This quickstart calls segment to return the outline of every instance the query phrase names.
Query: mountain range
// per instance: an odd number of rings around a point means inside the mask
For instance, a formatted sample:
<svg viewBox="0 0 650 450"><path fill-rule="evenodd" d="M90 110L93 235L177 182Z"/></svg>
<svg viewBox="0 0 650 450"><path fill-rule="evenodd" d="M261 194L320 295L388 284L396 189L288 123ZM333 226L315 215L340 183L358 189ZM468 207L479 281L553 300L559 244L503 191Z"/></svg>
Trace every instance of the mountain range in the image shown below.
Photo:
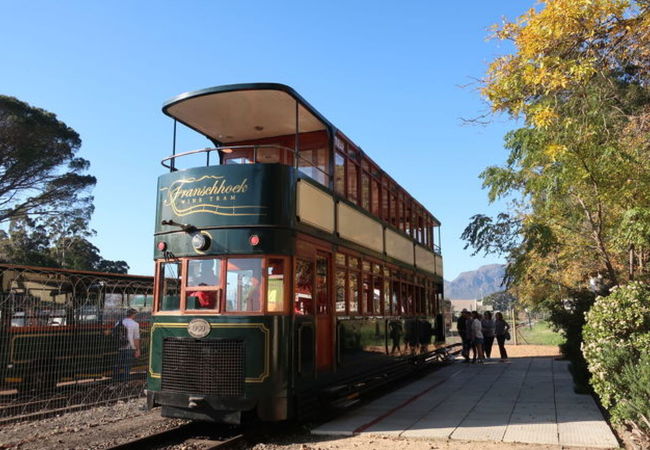
<svg viewBox="0 0 650 450"><path fill-rule="evenodd" d="M505 290L501 284L504 275L505 265L499 264L491 264L482 266L476 270L461 273L452 281L444 280L444 297L447 299L480 299L492 293Z"/></svg>

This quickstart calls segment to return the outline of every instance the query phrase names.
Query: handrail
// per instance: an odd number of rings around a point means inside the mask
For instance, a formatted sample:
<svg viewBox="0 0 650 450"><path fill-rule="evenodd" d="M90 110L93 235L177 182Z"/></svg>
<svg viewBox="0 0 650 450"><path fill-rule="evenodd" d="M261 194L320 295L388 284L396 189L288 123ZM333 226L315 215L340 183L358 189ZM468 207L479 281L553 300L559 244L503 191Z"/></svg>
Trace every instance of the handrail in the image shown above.
<svg viewBox="0 0 650 450"><path fill-rule="evenodd" d="M247 145L222 146L214 147L209 147L189 151L174 155L169 156L160 161L162 166L171 170L175 170L174 161L178 158L190 155L203 153L207 153L206 165L209 165L209 154L214 151L234 150L243 149L253 149L253 160L255 164L257 161L257 151L261 148L272 148L290 152L294 158L294 166L299 169L305 166L300 166L297 162L302 161L307 162L309 167L311 167L322 173L325 177L329 178L329 174L308 160L301 156L300 151L296 151L295 149L276 144L258 144L252 145Z"/></svg>
<svg viewBox="0 0 650 450"><path fill-rule="evenodd" d="M254 159L256 159L257 148L275 148L290 152L295 155L296 153L295 149L275 144L260 144L256 145L242 145L228 146L208 147L189 151L174 155L169 156L160 161L165 168L172 169L172 164L166 164L167 161L174 161L178 158L194 154L205 153L209 154L211 152L215 151L232 150L253 148L254 152Z"/></svg>

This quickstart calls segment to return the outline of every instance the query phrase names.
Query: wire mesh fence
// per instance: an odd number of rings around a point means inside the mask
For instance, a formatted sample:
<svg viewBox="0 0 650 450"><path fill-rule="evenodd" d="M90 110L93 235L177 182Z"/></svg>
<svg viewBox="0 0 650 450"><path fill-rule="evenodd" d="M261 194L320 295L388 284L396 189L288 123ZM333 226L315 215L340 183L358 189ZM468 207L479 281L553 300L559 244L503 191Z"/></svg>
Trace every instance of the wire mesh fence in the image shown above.
<svg viewBox="0 0 650 450"><path fill-rule="evenodd" d="M148 349L153 297L153 277L148 277L6 265L0 265L0 422L28 416L47 410L64 410L143 395L148 364ZM138 326L129 326L128 343L117 337L115 325L125 317L129 309L134 309L131 316ZM141 353L137 355L134 351L138 334Z"/></svg>

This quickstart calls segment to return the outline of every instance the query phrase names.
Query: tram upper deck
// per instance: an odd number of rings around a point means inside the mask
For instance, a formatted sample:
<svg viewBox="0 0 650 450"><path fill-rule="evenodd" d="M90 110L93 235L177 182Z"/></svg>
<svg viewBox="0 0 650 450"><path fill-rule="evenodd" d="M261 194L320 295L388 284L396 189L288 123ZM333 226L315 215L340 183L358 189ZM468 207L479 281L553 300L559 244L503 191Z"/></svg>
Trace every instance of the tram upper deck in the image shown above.
<svg viewBox="0 0 650 450"><path fill-rule="evenodd" d="M291 88L280 84L256 83L221 86L183 94L165 103L162 111L178 122L198 132L211 141L212 147L184 152L175 152L161 162L171 171L159 177L155 259L171 254L178 256L197 256L227 252L231 254L288 254L283 235L305 226L321 235L332 235L404 264L422 268L442 278L442 261L439 243L439 221L383 171L359 148ZM256 245L250 244L254 234Z"/></svg>

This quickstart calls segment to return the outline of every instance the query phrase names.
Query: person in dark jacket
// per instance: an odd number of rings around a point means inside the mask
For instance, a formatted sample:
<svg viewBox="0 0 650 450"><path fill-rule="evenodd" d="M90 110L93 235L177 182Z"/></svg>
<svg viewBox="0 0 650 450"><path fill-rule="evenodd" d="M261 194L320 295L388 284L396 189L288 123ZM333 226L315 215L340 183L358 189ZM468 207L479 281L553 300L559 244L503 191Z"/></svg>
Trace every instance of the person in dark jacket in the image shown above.
<svg viewBox="0 0 650 450"><path fill-rule="evenodd" d="M485 311L483 315L483 319L481 320L482 326L482 332L484 339L484 352L487 359L489 360L491 356L491 351L493 343L495 336L495 326L494 321L492 318L492 313L489 311Z"/></svg>
<svg viewBox="0 0 650 450"><path fill-rule="evenodd" d="M468 326L468 319L470 318L470 314L467 309L463 309L460 316L457 321L457 328L459 336L462 342L462 351L461 353L465 360L465 362L469 363L469 352L471 347L471 343L470 330Z"/></svg>
<svg viewBox="0 0 650 450"><path fill-rule="evenodd" d="M495 334L499 349L500 353L501 361L506 361L508 357L505 347L505 341L509 335L509 331L510 327L508 323L503 319L502 313L498 312L495 315Z"/></svg>

